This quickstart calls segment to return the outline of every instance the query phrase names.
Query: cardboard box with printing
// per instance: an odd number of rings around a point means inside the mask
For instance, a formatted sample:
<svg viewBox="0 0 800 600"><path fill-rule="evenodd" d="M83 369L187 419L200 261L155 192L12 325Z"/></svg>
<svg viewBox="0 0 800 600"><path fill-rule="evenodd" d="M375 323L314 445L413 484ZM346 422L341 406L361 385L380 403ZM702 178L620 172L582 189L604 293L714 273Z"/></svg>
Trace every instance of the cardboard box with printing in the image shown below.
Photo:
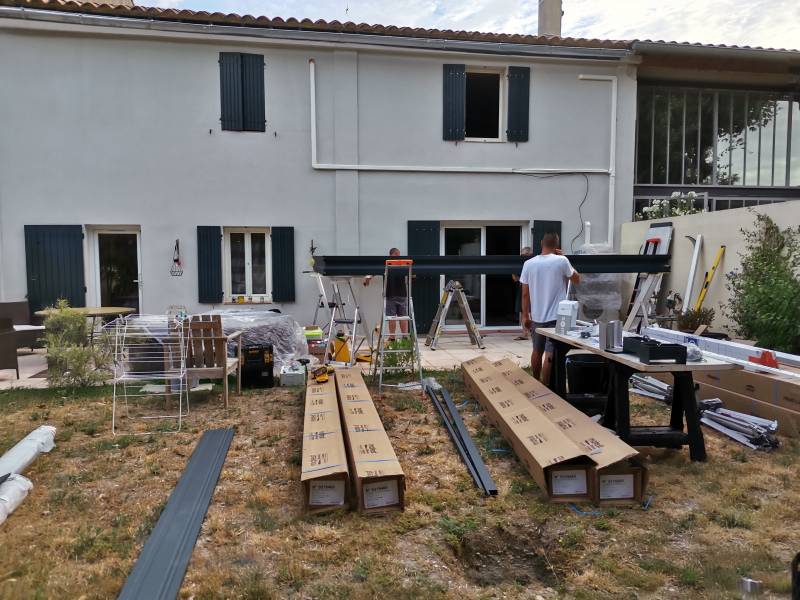
<svg viewBox="0 0 800 600"><path fill-rule="evenodd" d="M306 389L302 452L301 480L304 498L304 508L309 513L314 513L337 509L346 506L349 499L349 473L347 457L345 449L335 385L333 381L319 384L309 379Z"/></svg>
<svg viewBox="0 0 800 600"><path fill-rule="evenodd" d="M544 418L541 413L502 373L482 356L462 363L465 383L486 410L487 417L509 443L520 460L541 488L553 501L584 501L590 499L588 472L593 464L584 451L571 442L556 425Z"/></svg>
<svg viewBox="0 0 800 600"><path fill-rule="evenodd" d="M405 479L404 474L359 369L355 368L342 368L335 371L335 379L344 427L345 441L348 456L355 500L359 511L369 513L403 510L404 504Z"/></svg>
<svg viewBox="0 0 800 600"><path fill-rule="evenodd" d="M589 472L589 486L593 501L600 504L621 504L641 501L647 482L647 471L643 464L631 462L638 452L618 438L615 434L594 422L589 417L556 394L508 358L492 363L510 382L514 383L518 390L526 392L529 400L548 419L559 427L568 438L586 452L595 464ZM610 485L614 481L625 481L624 485L614 487Z"/></svg>
<svg viewBox="0 0 800 600"><path fill-rule="evenodd" d="M491 363L482 356L461 364L466 384L485 408L490 421L498 428L532 476L553 501L593 500L593 474L612 465L625 464L625 460L636 455L636 451L563 400L512 362L507 360ZM635 502L641 497L641 493L629 499Z"/></svg>

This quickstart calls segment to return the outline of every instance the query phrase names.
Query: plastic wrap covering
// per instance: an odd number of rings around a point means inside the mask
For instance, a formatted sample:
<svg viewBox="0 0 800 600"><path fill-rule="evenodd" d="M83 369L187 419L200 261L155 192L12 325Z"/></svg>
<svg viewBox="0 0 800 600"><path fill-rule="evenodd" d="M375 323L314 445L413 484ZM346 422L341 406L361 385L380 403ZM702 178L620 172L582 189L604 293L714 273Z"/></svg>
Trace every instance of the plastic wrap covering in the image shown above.
<svg viewBox="0 0 800 600"><path fill-rule="evenodd" d="M228 335L237 331L242 331L242 345L246 347L250 345L272 344L273 348L274 361L278 369L284 364L289 364L294 360L301 358L310 359L307 342L302 328L296 320L290 315L278 313L245 309L219 309L205 314L220 314L224 334Z"/></svg>
<svg viewBox="0 0 800 600"><path fill-rule="evenodd" d="M33 486L30 480L21 475L11 474L0 486L0 524L2 524L7 518L23 501Z"/></svg>
<svg viewBox="0 0 800 600"><path fill-rule="evenodd" d="M575 286L576 297L580 304L579 319L589 321L606 321L619 318L621 303L621 275L613 273L595 273L593 274L581 274L581 282ZM584 244L577 250L576 254L613 254L613 248L607 244Z"/></svg>
<svg viewBox="0 0 800 600"><path fill-rule="evenodd" d="M30 465L41 452L50 452L54 446L54 440L56 432L56 428L51 426L43 425L30 433L7 452L0 459L0 476L11 473L21 473Z"/></svg>

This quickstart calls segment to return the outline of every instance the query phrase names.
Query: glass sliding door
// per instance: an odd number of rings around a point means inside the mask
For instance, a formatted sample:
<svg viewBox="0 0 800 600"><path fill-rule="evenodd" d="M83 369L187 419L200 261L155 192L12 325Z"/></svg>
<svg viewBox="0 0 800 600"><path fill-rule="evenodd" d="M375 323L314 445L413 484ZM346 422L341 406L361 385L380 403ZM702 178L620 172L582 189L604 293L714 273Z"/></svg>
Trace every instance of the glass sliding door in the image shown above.
<svg viewBox="0 0 800 600"><path fill-rule="evenodd" d="M482 256L482 227L447 227L444 231L444 256ZM464 290L473 318L477 324L481 324L482 282L482 276L478 274L458 275L445 274L445 283L451 280L460 282ZM453 301L447 314L446 324L463 324L459 309Z"/></svg>
<svg viewBox="0 0 800 600"><path fill-rule="evenodd" d="M490 275L472 274L464 275L446 274L442 279L443 287L450 280L459 281L464 289L466 298L476 324L487 327L509 327L517 325L516 302L516 285L510 275ZM523 227L519 225L500 225L466 226L455 225L444 227L442 234L442 255L450 256L518 255L522 244ZM458 326L464 324L458 308L453 301L447 314L446 325Z"/></svg>
<svg viewBox="0 0 800 600"><path fill-rule="evenodd" d="M516 307L517 284L510 275L486 274L485 279L485 325L490 327L495 326L516 326L518 322ZM518 255L521 248L521 227L517 225L504 226L486 226L485 231L485 255Z"/></svg>

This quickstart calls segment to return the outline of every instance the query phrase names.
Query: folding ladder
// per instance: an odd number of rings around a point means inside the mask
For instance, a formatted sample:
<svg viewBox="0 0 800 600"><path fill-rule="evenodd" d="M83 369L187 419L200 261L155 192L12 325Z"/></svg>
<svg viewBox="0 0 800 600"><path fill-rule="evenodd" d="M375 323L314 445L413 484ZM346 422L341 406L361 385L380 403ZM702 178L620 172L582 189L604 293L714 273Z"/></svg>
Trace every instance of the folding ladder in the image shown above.
<svg viewBox="0 0 800 600"><path fill-rule="evenodd" d="M627 331L638 328L643 322L645 327L650 323L648 318L661 282L662 274L646 273L639 273L636 278L629 303L626 320L623 329ZM658 254L661 238L653 237L646 240L640 255L654 255ZM641 315L637 314L641 311Z"/></svg>
<svg viewBox="0 0 800 600"><path fill-rule="evenodd" d="M482 349L484 348L483 340L474 321L472 313L468 305L462 285L457 281L451 280L446 285L443 293L429 332L424 343L435 351L439 337L444 328L448 311L452 301L453 297L455 297L471 343Z"/></svg>
<svg viewBox="0 0 800 600"><path fill-rule="evenodd" d="M375 352L376 358L373 369L373 377L377 376L379 385L378 390L380 394L383 387L405 387L401 384L387 384L383 383L384 372L401 371L413 371L418 375L421 390L424 394L421 359L415 320L412 294L413 260L409 259L390 259L385 261L385 267L383 279L381 320L377 345ZM387 286L390 274L404 273L407 312L406 316L387 316ZM392 347L392 342L386 339L386 335L393 336L395 340L410 340L406 346L402 341L397 347ZM395 330L393 334L388 330L389 323L395 323ZM386 364L388 355L394 357L390 365ZM407 332L402 332L402 323L407 323ZM410 357L409 361L403 361L403 357Z"/></svg>
<svg viewBox="0 0 800 600"><path fill-rule="evenodd" d="M337 364L343 366L351 366L355 364L358 351L365 340L369 343L369 339L364 330L363 317L352 286L352 281L350 277L331 277L331 299L329 304L331 312L327 329L326 348L322 364ZM347 291L354 308L352 317L348 316L346 310L346 305L342 291L342 284ZM334 339L341 338L346 342L335 349ZM349 348L349 356L343 356L342 351ZM362 329L360 340L358 336L359 325Z"/></svg>

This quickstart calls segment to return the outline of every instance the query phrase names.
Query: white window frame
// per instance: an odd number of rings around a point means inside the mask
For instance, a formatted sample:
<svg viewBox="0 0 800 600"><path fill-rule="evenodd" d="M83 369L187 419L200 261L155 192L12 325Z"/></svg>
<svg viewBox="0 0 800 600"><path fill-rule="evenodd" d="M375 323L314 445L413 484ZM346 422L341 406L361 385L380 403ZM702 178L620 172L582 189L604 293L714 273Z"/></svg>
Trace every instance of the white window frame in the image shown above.
<svg viewBox="0 0 800 600"><path fill-rule="evenodd" d="M464 142L496 143L502 143L506 141L506 132L504 127L506 107L505 97L506 95L507 75L508 67L471 65L466 65L465 69L465 73L496 74L499 76L498 100L499 105L498 116L498 137L494 138L464 137Z"/></svg>
<svg viewBox="0 0 800 600"><path fill-rule="evenodd" d="M224 303L272 303L272 262L271 227L223 227L223 273ZM245 233L245 272L246 294L232 294L231 262L231 246L230 237L232 233ZM262 233L266 235L265 253L266 294L252 294L252 248L251 233Z"/></svg>

